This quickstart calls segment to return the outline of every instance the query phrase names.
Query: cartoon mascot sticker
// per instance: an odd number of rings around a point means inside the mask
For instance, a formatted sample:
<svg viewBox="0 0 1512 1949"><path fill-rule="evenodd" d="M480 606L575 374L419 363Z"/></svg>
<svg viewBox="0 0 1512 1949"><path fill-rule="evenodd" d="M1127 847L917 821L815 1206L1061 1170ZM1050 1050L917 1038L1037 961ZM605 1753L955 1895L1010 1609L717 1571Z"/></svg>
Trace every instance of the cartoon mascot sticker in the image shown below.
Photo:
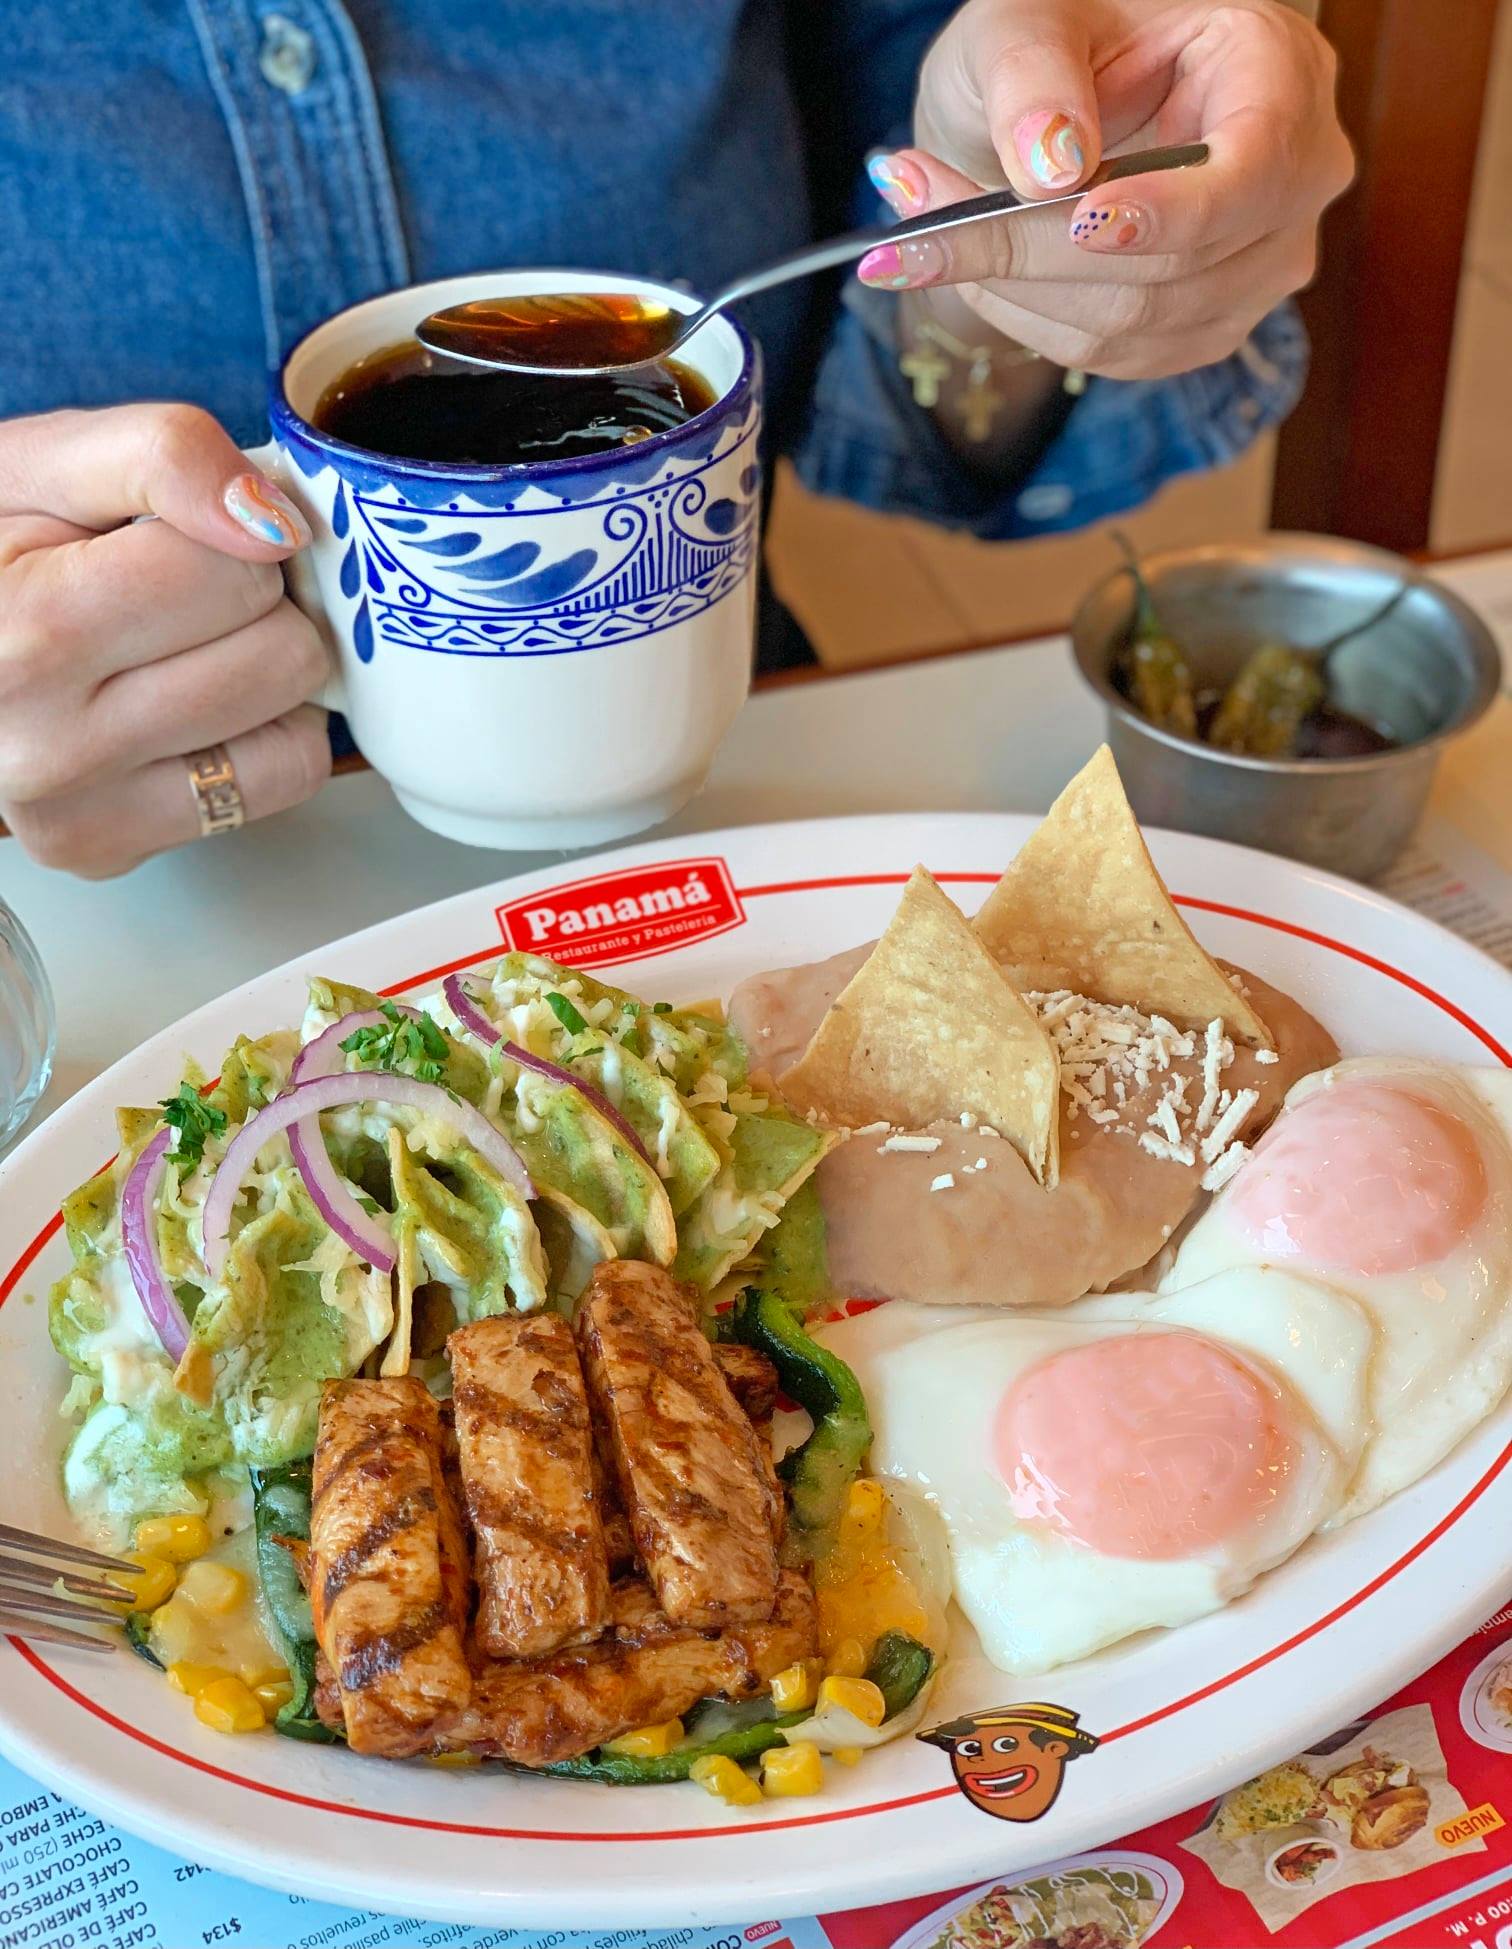
<svg viewBox="0 0 1512 1949"><path fill-rule="evenodd" d="M1010 1705L960 1717L916 1735L922 1741L941 1747L949 1754L957 1785L973 1806L994 1817L1019 1822L1034 1821L1045 1815L1058 1797L1068 1761L1097 1749L1098 1737L1079 1728L1077 1712L1057 1704L1038 1702Z"/></svg>

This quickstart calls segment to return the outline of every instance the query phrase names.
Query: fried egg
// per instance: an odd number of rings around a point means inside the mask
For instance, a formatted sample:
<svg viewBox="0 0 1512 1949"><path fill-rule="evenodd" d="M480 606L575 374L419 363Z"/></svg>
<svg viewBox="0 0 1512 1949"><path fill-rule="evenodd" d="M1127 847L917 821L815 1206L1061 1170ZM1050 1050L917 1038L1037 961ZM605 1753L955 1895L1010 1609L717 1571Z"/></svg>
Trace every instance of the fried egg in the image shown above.
<svg viewBox="0 0 1512 1949"><path fill-rule="evenodd" d="M1368 1319L1348 1298L1302 1278L1243 1268L1171 1296L1118 1294L1096 1302L1089 1316L936 1310L897 1302L823 1328L824 1341L856 1370L873 1418L872 1469L921 1491L937 1509L949 1538L954 1593L990 1661L1009 1673L1039 1673L1153 1626L1179 1624L1218 1609L1295 1549L1337 1509L1367 1433L1366 1380L1372 1337Z"/></svg>
<svg viewBox="0 0 1512 1949"><path fill-rule="evenodd" d="M1350 1521L1424 1474L1497 1405L1512 1382L1512 1073L1403 1058L1349 1060L1299 1081L1271 1129L1183 1241L1160 1290L1173 1293L1235 1266L1276 1267L1328 1283L1366 1309L1378 1336L1370 1374L1370 1432L1357 1476L1333 1521Z"/></svg>

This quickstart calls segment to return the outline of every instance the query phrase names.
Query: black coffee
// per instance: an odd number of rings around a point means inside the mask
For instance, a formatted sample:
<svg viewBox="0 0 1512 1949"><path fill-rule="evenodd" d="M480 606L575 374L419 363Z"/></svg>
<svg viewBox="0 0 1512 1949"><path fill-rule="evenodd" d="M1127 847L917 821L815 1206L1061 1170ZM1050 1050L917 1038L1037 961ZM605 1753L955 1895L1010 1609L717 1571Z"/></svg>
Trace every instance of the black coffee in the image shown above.
<svg viewBox="0 0 1512 1949"><path fill-rule="evenodd" d="M446 359L409 340L357 361L321 395L312 417L315 426L338 438L382 455L453 463L495 465L568 459L629 445L679 425L714 403L714 393L702 378L675 360L612 375L539 375L490 371Z"/></svg>

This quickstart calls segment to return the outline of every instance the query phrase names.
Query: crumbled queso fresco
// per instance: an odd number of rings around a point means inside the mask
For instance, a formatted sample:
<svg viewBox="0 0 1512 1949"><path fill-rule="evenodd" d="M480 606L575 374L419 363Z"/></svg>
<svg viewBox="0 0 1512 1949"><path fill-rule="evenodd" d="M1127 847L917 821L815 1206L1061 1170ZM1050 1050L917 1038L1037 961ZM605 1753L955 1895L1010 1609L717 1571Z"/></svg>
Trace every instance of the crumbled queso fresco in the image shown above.
<svg viewBox="0 0 1512 1949"><path fill-rule="evenodd" d="M1062 1090L1068 1100L1068 1118L1074 1122L1084 1112L1092 1123L1136 1130L1123 1114L1129 1098L1171 1067L1173 1060L1202 1054L1201 1096L1192 1102L1192 1079L1186 1073L1170 1073L1156 1103L1137 1131L1139 1145L1153 1156L1192 1167L1201 1161L1203 1189L1216 1190L1236 1172L1248 1150L1236 1137L1259 1095L1253 1087L1235 1091L1223 1086L1222 1075L1234 1058L1233 1044L1216 1018L1201 1035L1180 1029L1160 1015L1144 1015L1131 1006L1104 1004L1064 990L1028 993L1025 997L1058 1049Z"/></svg>
<svg viewBox="0 0 1512 1949"><path fill-rule="evenodd" d="M1202 1188L1214 1192L1233 1176L1249 1151L1237 1136L1260 1094L1254 1088L1230 1089L1221 1081L1235 1053L1217 1018L1201 1033L1181 1030L1161 1015L1146 1015L1131 1006L1100 1003L1067 990L1026 992L1025 998L1056 1046L1069 1122L1075 1123L1083 1114L1097 1126L1116 1126L1118 1134L1134 1135L1149 1155L1189 1167L1203 1166ZM878 1153L933 1153L942 1139L928 1133L897 1130L883 1120L850 1131L853 1137L881 1136ZM1128 1102L1163 1072L1169 1072L1156 1104L1138 1123ZM988 1169L988 1157L936 1176L929 1187L936 1192L953 1189L959 1179ZM988 1139L1001 1133L966 1110L958 1118L962 1128ZM1172 1062L1201 1056L1200 1096L1188 1074L1172 1071ZM1259 1049L1254 1058L1264 1065L1280 1060L1274 1051Z"/></svg>

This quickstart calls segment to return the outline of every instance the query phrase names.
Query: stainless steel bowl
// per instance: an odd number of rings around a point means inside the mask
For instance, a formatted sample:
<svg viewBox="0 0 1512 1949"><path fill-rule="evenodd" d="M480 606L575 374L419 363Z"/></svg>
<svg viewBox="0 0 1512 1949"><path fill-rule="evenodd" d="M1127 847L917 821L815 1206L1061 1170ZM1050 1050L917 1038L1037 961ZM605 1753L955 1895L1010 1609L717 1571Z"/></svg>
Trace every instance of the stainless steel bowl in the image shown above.
<svg viewBox="0 0 1512 1949"><path fill-rule="evenodd" d="M1107 705L1110 744L1133 807L1141 821L1242 842L1365 880L1382 873L1399 854L1422 814L1443 744L1476 723L1496 696L1501 668L1497 645L1479 618L1454 595L1391 553L1328 537L1280 533L1241 544L1207 546L1151 555L1143 564L1160 620L1186 651L1198 686L1224 685L1250 651L1268 641L1306 647L1328 641L1379 606L1403 578L1416 577L1417 585L1385 621L1337 651L1330 668L1332 701L1401 741L1397 748L1354 758L1292 760L1236 756L1166 732L1141 717L1115 687L1111 674L1134 626L1134 588L1128 571L1116 568L1091 590L1072 621L1073 652L1082 676Z"/></svg>

